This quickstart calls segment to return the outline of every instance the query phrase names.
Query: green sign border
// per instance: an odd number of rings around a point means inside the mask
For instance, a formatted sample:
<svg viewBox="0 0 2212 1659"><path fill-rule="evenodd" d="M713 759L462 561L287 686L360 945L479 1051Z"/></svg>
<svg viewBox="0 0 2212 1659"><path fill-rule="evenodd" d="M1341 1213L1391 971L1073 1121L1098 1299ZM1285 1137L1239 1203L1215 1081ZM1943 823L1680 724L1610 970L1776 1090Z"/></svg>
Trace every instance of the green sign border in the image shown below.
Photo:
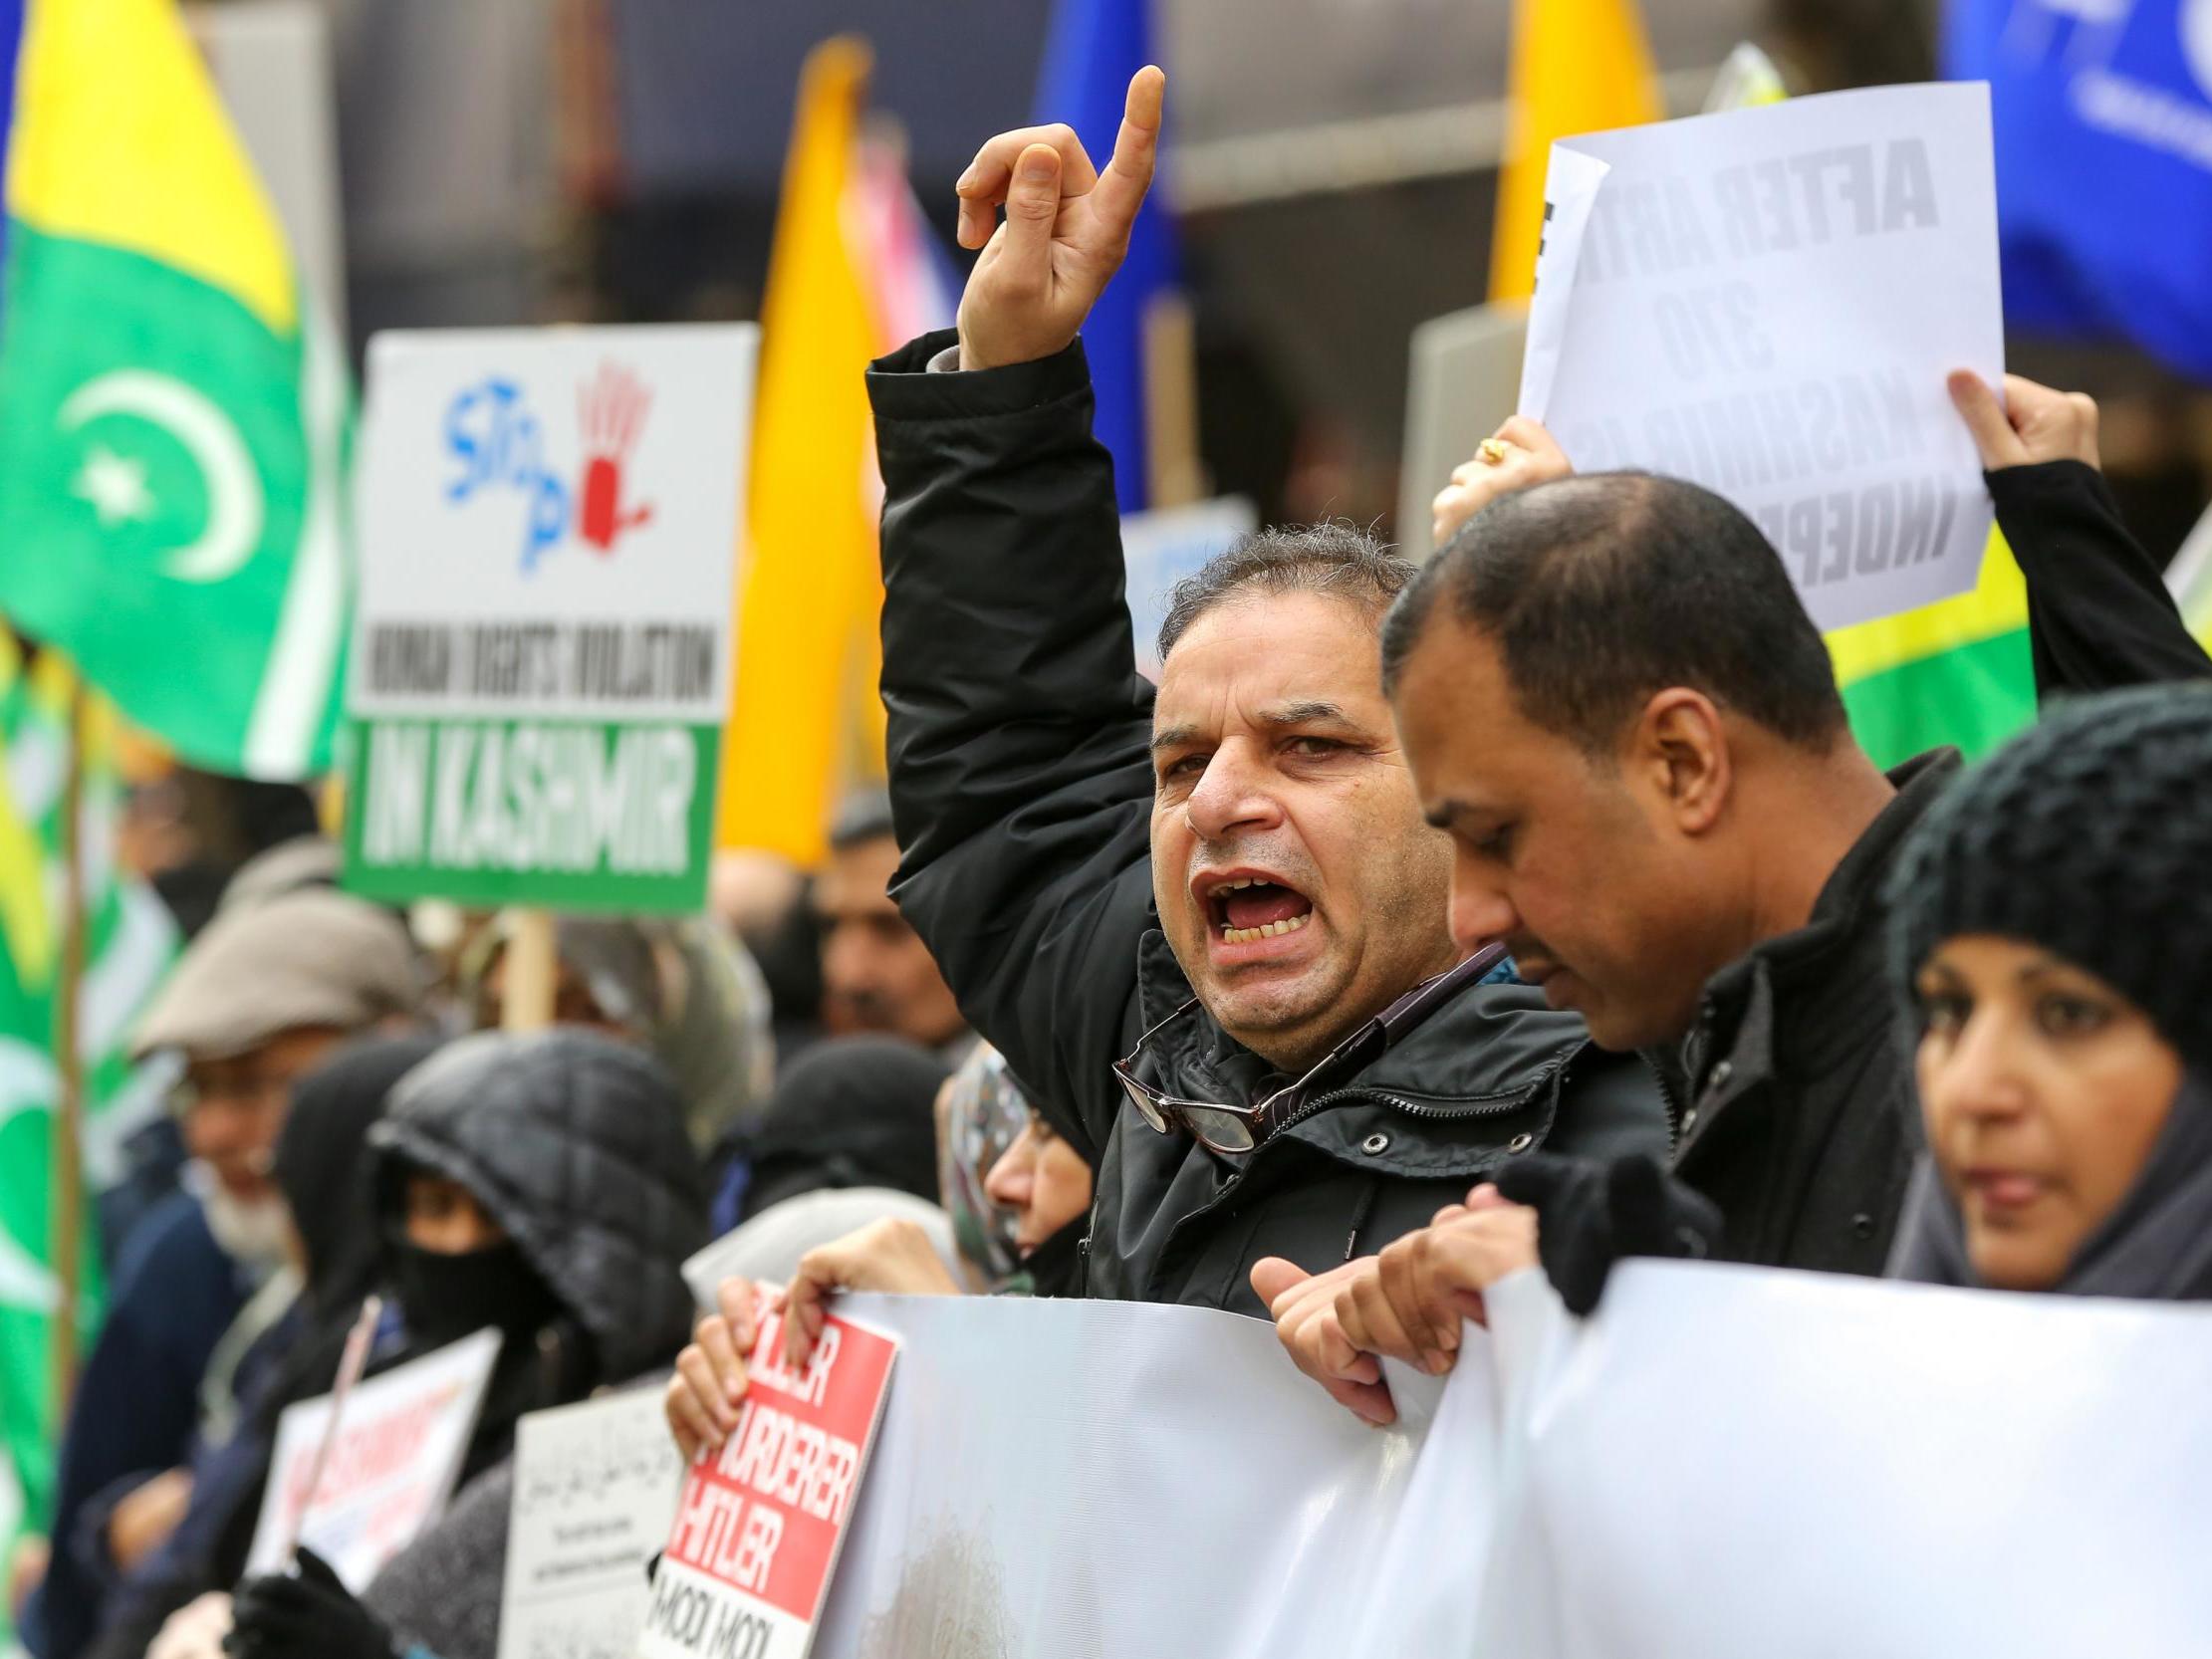
<svg viewBox="0 0 2212 1659"><path fill-rule="evenodd" d="M705 908L718 791L723 729L718 725L688 725L678 721L610 722L476 717L372 717L349 719L341 737L347 788L343 886L346 890L373 900L402 903L420 898L441 898L476 907L537 906L573 912L697 914ZM526 726L597 731L608 739L632 726L678 727L691 735L697 767L686 831L687 865L683 873L640 875L610 871L603 864L589 871L453 869L432 864L374 865L368 860L362 842L372 728L498 727L508 732Z"/></svg>

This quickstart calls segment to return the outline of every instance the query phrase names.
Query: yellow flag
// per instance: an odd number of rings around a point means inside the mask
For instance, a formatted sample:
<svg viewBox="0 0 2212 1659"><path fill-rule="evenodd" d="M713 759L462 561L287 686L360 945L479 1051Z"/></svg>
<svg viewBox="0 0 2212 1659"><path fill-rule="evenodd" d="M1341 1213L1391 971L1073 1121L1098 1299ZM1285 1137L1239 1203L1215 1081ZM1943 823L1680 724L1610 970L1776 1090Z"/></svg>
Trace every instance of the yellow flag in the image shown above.
<svg viewBox="0 0 2212 1659"><path fill-rule="evenodd" d="M1544 214L1544 187L1551 145L1555 139L1658 119L1665 114L1636 0L1516 0L1509 84L1509 120L1492 246L1490 300L1526 299L1532 292Z"/></svg>
<svg viewBox="0 0 2212 1659"><path fill-rule="evenodd" d="M881 592L871 495L872 445L863 371L877 346L867 287L847 231L845 205L870 62L864 42L845 36L817 46L804 67L762 313L763 350L756 406L746 552L740 575L734 703L724 761L718 843L775 850L808 865L819 860L836 795L856 773L881 772L881 742L872 653Z"/></svg>

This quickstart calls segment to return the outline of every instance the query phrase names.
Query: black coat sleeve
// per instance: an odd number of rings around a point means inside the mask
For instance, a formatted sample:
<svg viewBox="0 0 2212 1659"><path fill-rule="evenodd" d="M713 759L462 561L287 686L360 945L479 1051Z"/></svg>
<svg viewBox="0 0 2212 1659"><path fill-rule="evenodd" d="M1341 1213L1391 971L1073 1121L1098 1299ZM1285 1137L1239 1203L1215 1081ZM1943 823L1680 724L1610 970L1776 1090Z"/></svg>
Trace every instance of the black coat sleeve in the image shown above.
<svg viewBox="0 0 2212 1659"><path fill-rule="evenodd" d="M2098 471L2072 460L2008 468L1985 474L2002 530L2027 581L2033 662L2039 702L2057 694L2095 692L2140 684L2212 676L2212 657L2190 636L2153 561L2128 533Z"/></svg>
<svg viewBox="0 0 2212 1659"><path fill-rule="evenodd" d="M921 339L873 365L868 376L884 490L882 642L890 792L903 856L893 896L934 954L970 1023L1004 1055L1063 1131L1096 1163L1120 1102L1109 1065L1124 1048L1132 1015L1138 941L1149 923L1150 686L1135 674L1110 457L1091 436L1092 388L1080 342L1052 358L977 372L927 372L929 358L953 341L949 332Z"/></svg>

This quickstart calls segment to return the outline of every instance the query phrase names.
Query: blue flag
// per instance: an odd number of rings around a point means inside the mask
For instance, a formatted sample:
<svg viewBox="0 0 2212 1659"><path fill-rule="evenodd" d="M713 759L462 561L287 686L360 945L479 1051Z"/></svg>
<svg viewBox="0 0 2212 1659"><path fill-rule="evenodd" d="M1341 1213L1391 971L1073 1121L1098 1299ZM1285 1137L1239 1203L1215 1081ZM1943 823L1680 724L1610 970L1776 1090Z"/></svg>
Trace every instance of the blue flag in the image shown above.
<svg viewBox="0 0 2212 1659"><path fill-rule="evenodd" d="M1113 455L1118 506L1125 513L1144 509L1148 498L1142 319L1153 296L1173 281L1174 256L1169 220L1156 182L1133 226L1126 261L1091 313L1082 335L1097 393L1096 434ZM1137 70L1154 61L1148 0L1058 0L1044 54L1035 108L1037 122L1064 121L1075 129L1095 163L1103 169L1111 153L1125 105L1127 84Z"/></svg>
<svg viewBox="0 0 2212 1659"><path fill-rule="evenodd" d="M1991 83L2006 318L2009 325L2061 337L2126 337L2182 373L2212 381L2212 0L1952 0L1946 26L1945 73Z"/></svg>

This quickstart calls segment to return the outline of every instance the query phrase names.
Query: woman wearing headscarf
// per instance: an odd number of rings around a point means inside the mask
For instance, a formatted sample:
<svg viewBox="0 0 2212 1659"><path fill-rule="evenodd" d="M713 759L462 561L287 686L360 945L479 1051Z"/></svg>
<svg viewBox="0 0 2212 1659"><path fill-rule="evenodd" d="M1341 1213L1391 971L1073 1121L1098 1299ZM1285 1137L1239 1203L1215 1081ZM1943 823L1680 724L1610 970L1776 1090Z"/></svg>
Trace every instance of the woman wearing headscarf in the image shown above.
<svg viewBox="0 0 2212 1659"><path fill-rule="evenodd" d="M599 1030L641 1046L662 1063L674 1080L694 1144L703 1153L727 1132L757 1120L777 1070L766 982L744 946L706 917L646 918L564 916L557 920L558 971L553 1022L561 1026ZM497 1029L504 1002L508 918L502 917L467 948L462 966L463 991L479 1029Z"/></svg>
<svg viewBox="0 0 2212 1659"><path fill-rule="evenodd" d="M942 1204L951 1218L960 1252L993 1290L1008 1284L1021 1272L1022 1260L1016 1237L1017 1215L991 1197L988 1188L990 1173L1030 1126L1036 1113L999 1052L980 1041L938 1093L935 1110L937 1179Z"/></svg>
<svg viewBox="0 0 2212 1659"><path fill-rule="evenodd" d="M1966 777L1923 821L1901 857L1890 889L1896 969L1918 1013L1917 1076L1928 1143L1889 1268L1892 1277L1929 1284L2184 1302L2212 1298L2212 689L2167 686L2070 703Z"/></svg>

